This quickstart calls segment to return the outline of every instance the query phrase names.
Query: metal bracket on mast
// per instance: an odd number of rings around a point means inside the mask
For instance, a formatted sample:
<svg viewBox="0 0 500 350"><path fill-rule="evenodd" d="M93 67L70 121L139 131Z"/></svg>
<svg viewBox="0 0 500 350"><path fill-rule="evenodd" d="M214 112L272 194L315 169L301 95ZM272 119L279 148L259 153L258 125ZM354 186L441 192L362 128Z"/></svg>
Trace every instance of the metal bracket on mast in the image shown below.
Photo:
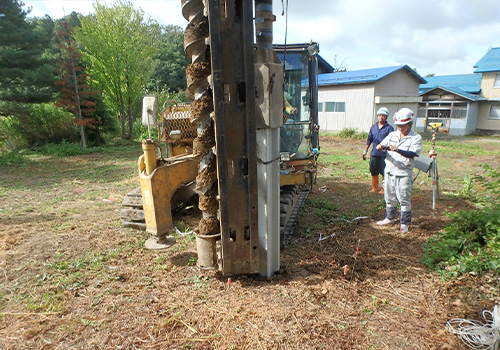
<svg viewBox="0 0 500 350"><path fill-rule="evenodd" d="M208 12L210 35L212 78L212 86L214 101L217 165L218 170L220 219L222 251L222 273L227 275L259 272L259 254L257 192L257 170L255 114L253 16L252 1L237 0L233 1L208 0Z"/></svg>

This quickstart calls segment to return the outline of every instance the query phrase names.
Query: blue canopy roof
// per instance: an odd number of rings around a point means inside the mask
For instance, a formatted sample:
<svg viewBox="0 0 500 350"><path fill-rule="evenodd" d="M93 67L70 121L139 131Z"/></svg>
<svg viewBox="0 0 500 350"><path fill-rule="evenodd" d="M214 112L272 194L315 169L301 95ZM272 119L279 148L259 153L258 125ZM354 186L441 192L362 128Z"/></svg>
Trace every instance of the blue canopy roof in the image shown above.
<svg viewBox="0 0 500 350"><path fill-rule="evenodd" d="M430 89L424 90L425 91L420 90L420 95L422 95L430 92L436 90L443 90L463 97L470 100L475 101L483 99L478 95L468 93L458 88L450 87L443 87L439 86Z"/></svg>
<svg viewBox="0 0 500 350"><path fill-rule="evenodd" d="M322 74L318 75L318 82L319 86L365 83L374 82L384 78L401 70L406 70L411 74L421 83L426 83L426 81L412 69L407 65L400 65L400 66L366 69L353 71Z"/></svg>
<svg viewBox="0 0 500 350"><path fill-rule="evenodd" d="M474 66L475 70L474 73L478 73L489 72L500 71L500 47L495 48L491 48Z"/></svg>
<svg viewBox="0 0 500 350"><path fill-rule="evenodd" d="M426 77L427 83L420 85L420 94L436 87L442 87L455 90L457 89L463 93L479 94L481 90L481 74L463 74L459 75L452 75L442 76Z"/></svg>

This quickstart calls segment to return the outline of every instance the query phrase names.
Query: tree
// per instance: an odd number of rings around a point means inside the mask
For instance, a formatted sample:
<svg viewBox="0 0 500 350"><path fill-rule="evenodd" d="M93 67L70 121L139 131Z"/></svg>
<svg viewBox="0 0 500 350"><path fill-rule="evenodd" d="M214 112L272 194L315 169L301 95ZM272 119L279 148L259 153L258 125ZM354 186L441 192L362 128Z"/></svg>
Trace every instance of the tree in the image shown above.
<svg viewBox="0 0 500 350"><path fill-rule="evenodd" d="M132 112L134 104L141 99L146 85L154 69L153 59L156 53L156 42L158 35L158 26L153 24L152 20L145 21L143 11L134 9L131 3L120 0L109 8L97 2L94 3L95 15L80 18L82 28L75 31L75 38L84 45L83 57L89 64L88 72L92 79L92 83L102 91L106 100L119 115L122 129L122 138L130 138L132 134L133 119ZM126 130L126 124L128 120L128 134Z"/></svg>
<svg viewBox="0 0 500 350"><path fill-rule="evenodd" d="M95 122L85 128L87 139L89 144L93 144L99 146L102 144L103 140L101 137L102 132L110 132L114 133L117 131L115 119L108 110L103 98L102 93L98 93L97 95L94 95L88 98L95 103L95 111L87 115L88 118L92 118Z"/></svg>
<svg viewBox="0 0 500 350"><path fill-rule="evenodd" d="M179 26L171 25L161 26L161 32L158 44L159 48L158 51L156 68L153 75L150 89L157 89L161 91L179 92L186 89L186 82L185 71L190 61L189 57L184 52L184 32Z"/></svg>
<svg viewBox="0 0 500 350"><path fill-rule="evenodd" d="M76 118L75 121L79 128L80 136L80 143L82 148L86 149L86 140L84 127L94 124L97 121L92 118L83 118L87 115L95 111L95 102L91 101L89 97L98 93L92 90L87 83L88 76L85 72L84 68L80 66L79 61L82 56L72 35L72 29L64 20L61 24L61 29L57 31L57 35L60 41L59 71L61 79L54 83L59 86L61 90L61 96L57 105L65 108L74 113Z"/></svg>
<svg viewBox="0 0 500 350"><path fill-rule="evenodd" d="M55 79L53 64L50 55L46 54L50 46L53 28L53 22L49 16L35 21L27 21L25 16L29 13L22 9L23 3L17 0L1 0L0 5L0 114L5 116L13 113L16 109L11 103L36 103L49 101L54 95L55 90L53 83Z"/></svg>

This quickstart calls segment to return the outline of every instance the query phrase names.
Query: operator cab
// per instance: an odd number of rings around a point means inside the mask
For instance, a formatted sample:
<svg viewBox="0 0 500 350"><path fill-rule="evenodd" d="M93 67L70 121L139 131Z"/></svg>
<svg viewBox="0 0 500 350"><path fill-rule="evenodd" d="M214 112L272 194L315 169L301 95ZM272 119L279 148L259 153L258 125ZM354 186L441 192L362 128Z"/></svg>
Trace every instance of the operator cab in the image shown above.
<svg viewBox="0 0 500 350"><path fill-rule="evenodd" d="M308 44L274 45L274 49L285 69L284 92L284 123L280 133L280 150L283 160L292 160L313 158L319 149L318 101L318 94L317 75L321 73L330 73L335 70L322 58L318 55L319 47L317 43L312 42Z"/></svg>

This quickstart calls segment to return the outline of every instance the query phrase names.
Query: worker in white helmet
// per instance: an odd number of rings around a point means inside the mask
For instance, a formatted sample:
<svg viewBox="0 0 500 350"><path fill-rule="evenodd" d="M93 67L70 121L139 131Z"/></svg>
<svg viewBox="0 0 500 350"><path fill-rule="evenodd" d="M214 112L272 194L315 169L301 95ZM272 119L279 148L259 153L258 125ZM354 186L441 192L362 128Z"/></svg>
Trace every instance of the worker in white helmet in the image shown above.
<svg viewBox="0 0 500 350"><path fill-rule="evenodd" d="M375 147L391 132L394 131L393 126L388 123L387 119L389 112L386 107L380 107L377 112L377 118L378 120L370 129L363 154L363 160L366 160L367 153L370 146L373 144L372 150L370 154L370 159L369 168L372 179L372 189L368 192L373 193L378 192L379 182L379 175L381 175L383 181L384 177L386 150L379 150ZM383 187L379 193L384 194Z"/></svg>
<svg viewBox="0 0 500 350"><path fill-rule="evenodd" d="M398 200L401 206L400 221L400 232L407 232L411 221L411 192L413 172L415 157L418 157L422 148L422 137L412 130L413 120L413 111L407 108L402 108L394 115L394 120L398 130L390 133L376 148L380 150L387 150L384 187L384 197L386 204L386 215L384 220L376 222L379 225L385 225L393 223L396 218Z"/></svg>

